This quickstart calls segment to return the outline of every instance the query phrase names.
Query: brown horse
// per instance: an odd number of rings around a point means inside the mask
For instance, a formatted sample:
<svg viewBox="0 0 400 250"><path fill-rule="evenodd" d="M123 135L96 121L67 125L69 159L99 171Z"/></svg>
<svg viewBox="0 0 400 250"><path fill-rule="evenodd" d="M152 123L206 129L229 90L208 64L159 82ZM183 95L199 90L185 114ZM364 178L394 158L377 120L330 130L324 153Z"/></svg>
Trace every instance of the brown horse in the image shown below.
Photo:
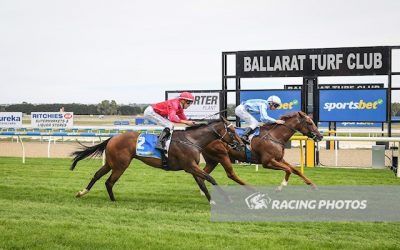
<svg viewBox="0 0 400 250"><path fill-rule="evenodd" d="M134 157L151 166L157 168L174 171L183 170L193 175L200 188L205 194L208 200L212 200L204 183L205 179L213 185L217 185L216 181L199 167L200 153L208 144L215 140L218 140L230 145L234 143L243 143L240 138L235 132L234 126L228 122L224 117L222 119L210 122L207 124L202 124L191 127L187 127L185 131L175 131L172 136L168 156L168 169L163 168L161 160L156 158L143 157L136 155L136 146L139 133L135 132L126 132L108 139L100 144L90 147L85 147L81 150L72 153L75 157L70 169L74 169L78 161L92 155L100 155L105 149L105 163L95 174L86 188L78 192L76 197L80 197L88 193L97 180L112 170L112 173L105 183L110 199L115 202L115 199L112 188L117 181L127 168Z"/></svg>
<svg viewBox="0 0 400 250"><path fill-rule="evenodd" d="M282 170L286 172L284 179L278 189L279 190L288 184L289 176L293 173L301 177L306 184L316 188L316 185L302 173L283 159L284 155L285 144L292 136L295 132L299 132L311 138L315 141L320 141L323 137L318 130L312 119L302 112L296 112L280 117L286 122L282 124L265 125L260 128L260 136L252 138L251 145L251 159L246 159L246 153L242 150L238 151L220 141L216 141L209 144L203 152L206 163L204 171L210 173L214 170L218 163L221 163L225 170L228 177L241 185L247 185L234 171L231 163L231 159L243 162L248 162L260 164L265 168L277 170Z"/></svg>

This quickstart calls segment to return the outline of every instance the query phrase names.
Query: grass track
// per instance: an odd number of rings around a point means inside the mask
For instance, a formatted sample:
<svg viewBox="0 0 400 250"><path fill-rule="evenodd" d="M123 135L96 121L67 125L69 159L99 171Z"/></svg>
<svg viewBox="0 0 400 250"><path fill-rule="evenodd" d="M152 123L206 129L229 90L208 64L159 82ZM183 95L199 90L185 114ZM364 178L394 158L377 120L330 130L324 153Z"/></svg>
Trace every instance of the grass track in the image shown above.
<svg viewBox="0 0 400 250"><path fill-rule="evenodd" d="M184 249L268 249L396 249L400 248L400 223L275 223L210 223L209 205L204 197L200 196L193 178L183 172L167 172L148 167L135 160L114 187L117 203L110 202L104 186L105 177L97 182L89 194L81 199L74 198L74 194L86 185L100 164L99 160L82 161L73 172L68 170L70 163L70 159L51 159L29 158L24 166L19 158L0 158L0 172L2 179L0 183L0 249L122 249ZM306 174L319 185L337 184L350 185L400 185L400 181L389 170L323 169L306 169ZM237 172L242 178L255 185L279 184L283 177L283 172L268 170L262 170L255 172L253 167L237 166ZM220 166L213 174L219 184L237 185L226 178ZM299 179L293 175L289 185L303 185Z"/></svg>

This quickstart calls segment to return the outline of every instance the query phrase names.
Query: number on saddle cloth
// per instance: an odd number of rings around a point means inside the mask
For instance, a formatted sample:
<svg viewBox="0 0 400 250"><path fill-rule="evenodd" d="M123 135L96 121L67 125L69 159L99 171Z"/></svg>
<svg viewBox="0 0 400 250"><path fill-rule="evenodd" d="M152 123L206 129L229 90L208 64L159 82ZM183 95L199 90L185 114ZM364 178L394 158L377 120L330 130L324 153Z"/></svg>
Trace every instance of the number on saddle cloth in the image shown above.
<svg viewBox="0 0 400 250"><path fill-rule="evenodd" d="M155 147L157 143L158 139L158 135L157 134L147 133L141 133L138 137L137 141L136 150L136 155L144 157L156 158L161 159L161 154L160 150L156 149Z"/></svg>

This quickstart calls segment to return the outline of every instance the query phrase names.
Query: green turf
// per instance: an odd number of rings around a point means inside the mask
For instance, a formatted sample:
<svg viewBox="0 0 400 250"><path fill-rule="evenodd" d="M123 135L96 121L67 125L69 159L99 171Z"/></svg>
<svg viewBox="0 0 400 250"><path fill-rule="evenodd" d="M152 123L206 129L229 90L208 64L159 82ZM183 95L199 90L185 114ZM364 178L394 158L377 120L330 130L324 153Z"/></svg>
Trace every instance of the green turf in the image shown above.
<svg viewBox="0 0 400 250"><path fill-rule="evenodd" d="M100 249L222 249L226 248L235 249L326 249L400 249L399 231L400 223L343 223L220 223L210 222L210 208L205 198L200 196L193 178L183 172L168 172L148 167L135 160L114 188L117 202L110 202L104 186L105 177L99 181L88 195L80 199L74 198L74 194L86 185L100 164L98 160L82 161L73 172L68 170L70 159L48 159L28 158L25 165L21 164L21 158L0 158L0 171L1 175L0 190L0 249ZM319 185L332 184L360 185L373 184L399 185L400 181L388 170L322 169L306 169L306 174ZM255 172L254 167L237 166L237 172L242 178L253 184L263 185L280 183L284 173L270 170L262 170ZM237 185L225 177L220 166L213 175L220 184ZM303 185L296 176L290 180L290 185Z"/></svg>

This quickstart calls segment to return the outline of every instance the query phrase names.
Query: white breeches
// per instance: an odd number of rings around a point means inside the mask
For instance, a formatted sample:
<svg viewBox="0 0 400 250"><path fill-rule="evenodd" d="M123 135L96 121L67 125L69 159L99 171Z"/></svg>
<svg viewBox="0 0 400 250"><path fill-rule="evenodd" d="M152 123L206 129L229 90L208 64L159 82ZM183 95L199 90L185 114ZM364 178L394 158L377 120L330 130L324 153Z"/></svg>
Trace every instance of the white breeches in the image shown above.
<svg viewBox="0 0 400 250"><path fill-rule="evenodd" d="M258 125L259 127L259 122L248 112L242 104L235 108L235 113L239 118L243 120L248 124L250 128L255 129Z"/></svg>
<svg viewBox="0 0 400 250"><path fill-rule="evenodd" d="M155 112L152 106L148 106L144 111L144 116L145 118L150 120L155 123L164 127L169 127L172 131L174 126L173 122L172 122Z"/></svg>

